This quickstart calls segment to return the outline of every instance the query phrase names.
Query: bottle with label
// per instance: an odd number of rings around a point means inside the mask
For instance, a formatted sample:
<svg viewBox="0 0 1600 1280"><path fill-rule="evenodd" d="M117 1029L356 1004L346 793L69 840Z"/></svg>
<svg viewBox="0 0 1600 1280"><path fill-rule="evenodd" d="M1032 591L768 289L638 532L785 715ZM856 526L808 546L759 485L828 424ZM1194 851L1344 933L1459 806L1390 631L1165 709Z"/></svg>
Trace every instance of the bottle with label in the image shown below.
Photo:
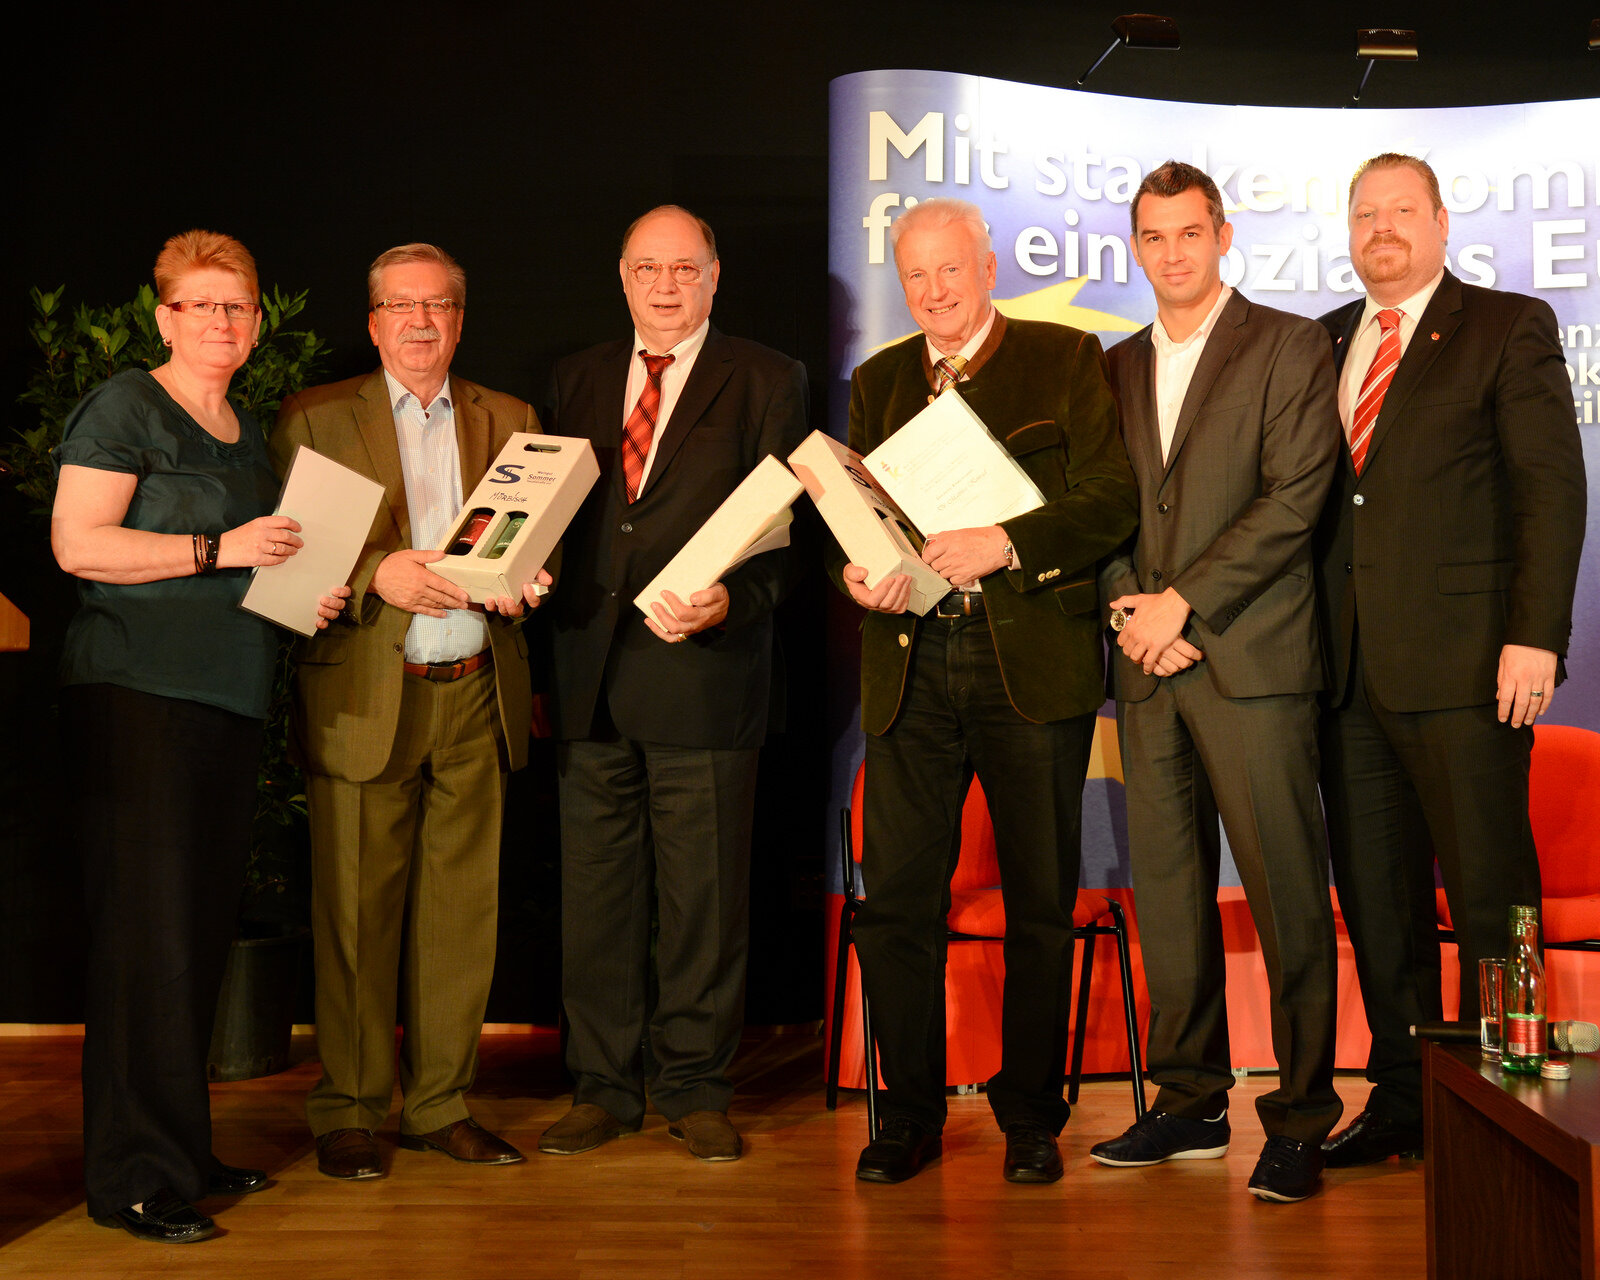
<svg viewBox="0 0 1600 1280"><path fill-rule="evenodd" d="M448 555L464 555L471 551L494 517L495 512L488 508L477 508L471 512L456 538L446 551Z"/></svg>
<svg viewBox="0 0 1600 1280"><path fill-rule="evenodd" d="M1505 966L1501 1064L1504 1071L1538 1075L1546 1056L1546 997L1545 978L1539 951L1539 908L1535 906L1513 906L1510 911L1510 951Z"/></svg>
<svg viewBox="0 0 1600 1280"><path fill-rule="evenodd" d="M482 553L485 560L502 558L527 518L526 512L514 512L507 516L489 549Z"/></svg>

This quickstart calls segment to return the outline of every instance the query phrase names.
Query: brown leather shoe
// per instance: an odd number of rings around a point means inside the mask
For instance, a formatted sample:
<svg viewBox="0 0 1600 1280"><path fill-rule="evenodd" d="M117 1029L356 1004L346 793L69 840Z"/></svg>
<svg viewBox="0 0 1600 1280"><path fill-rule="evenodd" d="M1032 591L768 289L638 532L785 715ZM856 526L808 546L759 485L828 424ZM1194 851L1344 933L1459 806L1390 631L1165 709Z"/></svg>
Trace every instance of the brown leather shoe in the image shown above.
<svg viewBox="0 0 1600 1280"><path fill-rule="evenodd" d="M560 1155L580 1154L596 1148L613 1138L638 1132L642 1122L627 1124L599 1105L590 1103L579 1103L572 1106L566 1115L546 1129L539 1141L538 1147L541 1152Z"/></svg>
<svg viewBox="0 0 1600 1280"><path fill-rule="evenodd" d="M422 1135L401 1134L397 1141L402 1148L419 1151L438 1151L460 1162L488 1165L508 1164L522 1161L525 1157L514 1147L469 1118L455 1122L438 1130Z"/></svg>
<svg viewBox="0 0 1600 1280"><path fill-rule="evenodd" d="M384 1176L377 1143L372 1131L359 1128L338 1128L319 1135L316 1139L319 1172L330 1177L345 1180L356 1180L378 1178Z"/></svg>
<svg viewBox="0 0 1600 1280"><path fill-rule="evenodd" d="M683 1142L691 1154L704 1161L730 1161L738 1159L742 1154L742 1140L724 1112L707 1110L692 1112L669 1124L668 1136Z"/></svg>

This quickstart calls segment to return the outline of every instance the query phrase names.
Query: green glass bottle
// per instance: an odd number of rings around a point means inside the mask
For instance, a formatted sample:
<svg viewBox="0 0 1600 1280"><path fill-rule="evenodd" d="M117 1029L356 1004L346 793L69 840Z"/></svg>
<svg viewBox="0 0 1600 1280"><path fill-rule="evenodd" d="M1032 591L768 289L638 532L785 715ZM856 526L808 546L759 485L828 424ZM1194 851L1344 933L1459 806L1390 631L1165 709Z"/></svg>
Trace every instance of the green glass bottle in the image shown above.
<svg viewBox="0 0 1600 1280"><path fill-rule="evenodd" d="M1501 1062L1504 1071L1537 1075L1546 1057L1546 989L1539 944L1539 908L1534 906L1512 906L1510 912L1510 952L1505 966Z"/></svg>

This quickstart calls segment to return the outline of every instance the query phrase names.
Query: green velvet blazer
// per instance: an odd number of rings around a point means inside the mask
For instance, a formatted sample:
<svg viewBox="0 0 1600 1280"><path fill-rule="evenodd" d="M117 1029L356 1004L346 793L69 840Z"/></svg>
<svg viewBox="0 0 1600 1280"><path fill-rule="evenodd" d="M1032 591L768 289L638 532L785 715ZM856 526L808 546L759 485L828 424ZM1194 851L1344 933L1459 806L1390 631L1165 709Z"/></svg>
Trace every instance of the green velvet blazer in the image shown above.
<svg viewBox="0 0 1600 1280"><path fill-rule="evenodd" d="M987 615L1008 697L1022 717L1045 723L1091 712L1104 701L1104 657L1096 588L1096 564L1129 537L1137 521L1136 483L1123 445L1103 352L1095 336L1065 326L997 317L985 349L993 352L956 389L1043 492L1044 505L1003 525L1022 568L995 572L982 580ZM872 357L854 371L849 421L849 447L866 454L926 406L933 385L921 333ZM899 713L916 629L925 623L914 614L868 613L863 622L861 684L863 730L879 735L889 729ZM841 583L842 554L834 547L832 570Z"/></svg>

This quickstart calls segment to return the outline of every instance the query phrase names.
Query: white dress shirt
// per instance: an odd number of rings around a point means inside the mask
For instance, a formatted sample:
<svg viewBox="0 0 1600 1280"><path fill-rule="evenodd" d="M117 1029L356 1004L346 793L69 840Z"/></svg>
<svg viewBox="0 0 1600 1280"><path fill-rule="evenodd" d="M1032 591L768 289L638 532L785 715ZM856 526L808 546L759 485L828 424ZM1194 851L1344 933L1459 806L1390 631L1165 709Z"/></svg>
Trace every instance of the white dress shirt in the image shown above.
<svg viewBox="0 0 1600 1280"><path fill-rule="evenodd" d="M991 303L986 320L976 333L968 340L956 354L964 359L969 363L987 340L994 325L997 312ZM940 359L947 358L945 354L935 346L931 338L925 338L930 361L935 367ZM958 381L969 381L969 375L963 371Z"/></svg>
<svg viewBox="0 0 1600 1280"><path fill-rule="evenodd" d="M460 513L464 497L448 378L433 402L425 407L385 369L406 492L413 548L432 549L446 536ZM414 663L454 662L475 655L488 645L487 625L483 616L466 609L449 610L443 619L414 613L405 640L405 660Z"/></svg>
<svg viewBox="0 0 1600 1280"><path fill-rule="evenodd" d="M1353 408L1358 398L1362 383L1376 355L1381 336L1381 327L1376 318L1379 311L1397 308L1401 313L1399 328L1402 357L1420 319L1443 277L1443 269L1419 291L1392 308L1376 302L1369 294L1362 317L1344 360L1339 386L1338 408L1348 443Z"/></svg>
<svg viewBox="0 0 1600 1280"><path fill-rule="evenodd" d="M703 346L709 330L709 320L705 320L694 333L666 351L658 352L651 349L635 331L623 408L624 427L636 406L648 378L648 372L637 352L647 349L651 355L673 355L674 361L664 369L661 381L661 400L649 449L639 481L639 492L643 490L651 472L661 438L689 375Z"/></svg>
<svg viewBox="0 0 1600 1280"><path fill-rule="evenodd" d="M1170 337L1159 315L1152 324L1152 342L1155 354L1155 393L1162 461L1169 462L1171 447L1181 409L1198 362L1217 320L1233 292L1230 286L1223 285L1213 306L1199 326L1184 341L1176 342Z"/></svg>

